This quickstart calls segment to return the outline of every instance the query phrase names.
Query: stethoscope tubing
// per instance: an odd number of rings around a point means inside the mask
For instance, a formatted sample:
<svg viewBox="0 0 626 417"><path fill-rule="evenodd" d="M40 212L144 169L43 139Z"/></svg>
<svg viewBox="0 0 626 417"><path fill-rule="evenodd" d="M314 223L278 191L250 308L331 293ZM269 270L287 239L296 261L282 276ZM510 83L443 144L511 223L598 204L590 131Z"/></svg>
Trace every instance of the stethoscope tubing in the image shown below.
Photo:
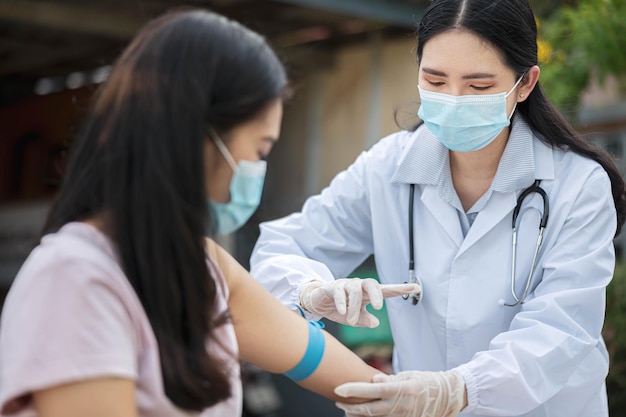
<svg viewBox="0 0 626 417"><path fill-rule="evenodd" d="M424 289L420 278L416 275L415 271L414 248L414 222L413 218L414 208L414 204L415 184L410 184L409 199L409 219L408 217L409 228L409 283L418 283L420 286L421 292L412 294L411 297L413 305L417 305L422 297ZM408 299L409 295L403 295L404 300Z"/></svg>
<svg viewBox="0 0 626 417"><path fill-rule="evenodd" d="M540 180L536 180L533 184L522 192L518 198L517 203L512 216L512 246L511 293L515 301L514 303L504 303L505 306L513 307L519 304L523 303L529 291L532 278L536 265L539 250L543 241L543 234L548 221L549 213L549 200L545 191L540 186ZM543 201L543 212L539 226L539 232L528 277L521 297L518 297L515 288L515 279L517 240L517 222L523 201L532 193L536 193L540 195Z"/></svg>

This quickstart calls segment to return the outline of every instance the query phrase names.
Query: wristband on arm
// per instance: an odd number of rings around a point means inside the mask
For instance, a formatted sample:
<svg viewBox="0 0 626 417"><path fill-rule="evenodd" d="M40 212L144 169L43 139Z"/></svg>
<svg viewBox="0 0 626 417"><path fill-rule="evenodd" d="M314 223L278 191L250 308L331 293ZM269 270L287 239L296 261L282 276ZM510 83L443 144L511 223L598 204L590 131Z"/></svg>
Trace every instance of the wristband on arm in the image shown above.
<svg viewBox="0 0 626 417"><path fill-rule="evenodd" d="M325 348L325 341L323 332L321 330L324 326L323 322L312 321L308 321L309 333L308 343L306 351L299 363L290 370L283 374L295 381L300 381L306 379L316 370L322 360Z"/></svg>

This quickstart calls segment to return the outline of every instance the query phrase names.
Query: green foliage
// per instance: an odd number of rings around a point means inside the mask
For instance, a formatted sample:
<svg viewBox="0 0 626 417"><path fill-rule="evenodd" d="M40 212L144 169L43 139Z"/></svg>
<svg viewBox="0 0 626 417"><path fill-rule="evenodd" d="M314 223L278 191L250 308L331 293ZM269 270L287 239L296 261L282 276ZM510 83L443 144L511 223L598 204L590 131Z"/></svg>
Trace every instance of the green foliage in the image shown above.
<svg viewBox="0 0 626 417"><path fill-rule="evenodd" d="M567 114L576 109L579 103L581 93L589 84L591 77L597 77L601 86L609 75L616 77L620 83L622 92L626 94L626 0L580 0L573 7L563 6L540 24L540 38L549 45L551 52L542 67L542 82L551 100Z"/></svg>
<svg viewBox="0 0 626 417"><path fill-rule="evenodd" d="M626 415L626 265L622 263L617 264L613 280L607 290L607 307L605 323L603 331L603 335L609 352L610 362L610 368L609 375L607 379L607 386L609 397L610 415L615 416L621 416Z"/></svg>
<svg viewBox="0 0 626 417"><path fill-rule="evenodd" d="M533 11L535 15L541 19L554 13L558 9L563 6L564 0L529 0Z"/></svg>

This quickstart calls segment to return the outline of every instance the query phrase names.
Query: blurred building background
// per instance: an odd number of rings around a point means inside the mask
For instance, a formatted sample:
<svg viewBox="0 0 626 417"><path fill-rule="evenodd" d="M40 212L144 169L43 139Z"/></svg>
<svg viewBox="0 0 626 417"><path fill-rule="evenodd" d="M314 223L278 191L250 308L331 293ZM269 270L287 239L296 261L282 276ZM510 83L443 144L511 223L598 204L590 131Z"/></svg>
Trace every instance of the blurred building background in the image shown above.
<svg viewBox="0 0 626 417"><path fill-rule="evenodd" d="M257 213L243 229L223 242L245 266L258 232L258 223L299 210L306 196L319 192L334 176L380 138L416 121L418 105L414 29L429 0L192 0L184 3L168 0L3 0L0 4L0 301L36 239L62 174L65 157L81 115L91 94L106 78L111 64L137 30L148 20L177 5L201 6L234 18L265 35L285 61L295 88L295 97L286 105L281 140L270 155L263 201ZM610 151L626 174L626 95L622 76L594 70L594 59L581 58L592 71L581 82L574 100L562 95L569 118L581 132ZM250 370L247 399L250 415L277 416L342 416L332 403L304 391L285 379ZM544 38L545 68L558 67L570 74L567 65L577 63L559 53L557 31L575 25L558 13L562 7L595 2L546 0L532 2L540 18L561 22L550 26L554 38ZM330 330L356 349L369 338L372 342L362 355L375 358L386 357L391 342L386 335L349 333L330 324ZM375 276L374 262L371 258L354 274ZM616 241L621 254L626 246L626 238ZM617 45L623 59L626 37Z"/></svg>

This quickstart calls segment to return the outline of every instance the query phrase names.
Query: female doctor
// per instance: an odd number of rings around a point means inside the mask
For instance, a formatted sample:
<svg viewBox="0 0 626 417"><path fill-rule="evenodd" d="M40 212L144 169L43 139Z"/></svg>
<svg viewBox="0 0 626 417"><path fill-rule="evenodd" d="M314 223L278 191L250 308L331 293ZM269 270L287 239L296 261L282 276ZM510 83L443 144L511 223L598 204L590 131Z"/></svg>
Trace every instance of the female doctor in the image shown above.
<svg viewBox="0 0 626 417"><path fill-rule="evenodd" d="M423 290L411 297L386 301L395 346L394 368L398 375L376 377L373 383L346 383L334 391L344 397L369 397L377 400L360 405L338 404L350 416L449 416L458 415L561 417L608 415L605 382L609 360L601 334L605 309L605 289L612 277L615 259L613 239L623 225L626 206L624 183L609 155L584 141L548 101L538 82L536 27L533 13L526 0L434 0L419 23L417 53L421 106L418 114L424 123L413 131L401 131L381 140L332 181L321 194L308 199L300 213L263 224L251 261L252 274L285 303L298 302L312 317L325 316L341 323L375 326L376 322L364 308L370 299L380 299L381 288L370 280L342 278L373 253L381 284L420 281Z"/></svg>

